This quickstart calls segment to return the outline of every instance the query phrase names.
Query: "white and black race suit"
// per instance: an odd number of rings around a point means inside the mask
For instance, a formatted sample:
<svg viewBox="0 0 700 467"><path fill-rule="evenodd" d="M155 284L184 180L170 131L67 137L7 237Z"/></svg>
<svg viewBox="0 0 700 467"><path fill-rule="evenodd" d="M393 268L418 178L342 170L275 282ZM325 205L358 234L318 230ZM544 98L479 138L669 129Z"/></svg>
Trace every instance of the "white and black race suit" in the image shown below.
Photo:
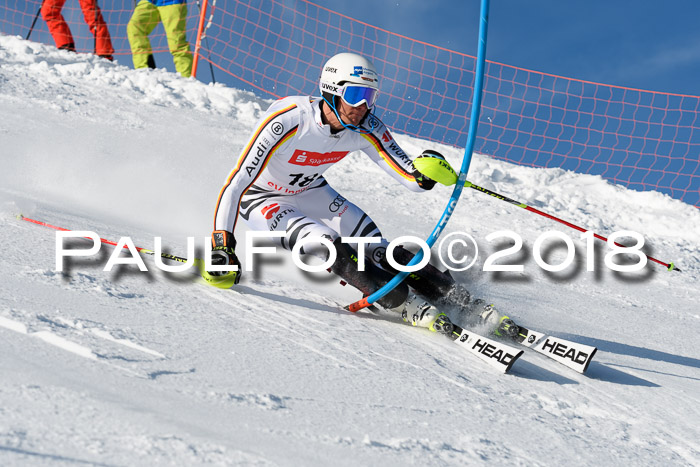
<svg viewBox="0 0 700 467"><path fill-rule="evenodd" d="M384 124L371 113L363 122L363 128L373 128L367 134L346 130L332 134L330 126L323 124L321 117L321 98L296 96L282 99L272 104L260 121L220 193L216 209L214 230L234 232L239 215L253 231L284 231L287 235L279 240L284 248L291 249L297 241L310 235L315 237L326 236L332 241L339 237L381 237L380 231L367 214L336 192L323 177L323 172L351 152L361 150L389 174L412 191L423 192L413 176L415 169L411 160L397 144ZM388 243L382 238L382 243L367 245L367 254L376 262Z"/></svg>

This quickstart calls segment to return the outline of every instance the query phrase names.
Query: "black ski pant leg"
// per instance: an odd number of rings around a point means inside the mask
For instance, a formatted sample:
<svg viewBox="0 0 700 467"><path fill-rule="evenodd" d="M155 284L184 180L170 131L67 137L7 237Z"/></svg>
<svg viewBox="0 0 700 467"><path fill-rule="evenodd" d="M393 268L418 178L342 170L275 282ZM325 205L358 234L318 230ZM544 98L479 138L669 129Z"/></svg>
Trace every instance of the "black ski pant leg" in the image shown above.
<svg viewBox="0 0 700 467"><path fill-rule="evenodd" d="M354 249L347 244L341 242L340 237L334 241L337 257L330 270L342 278L349 284L358 289L366 296L372 294L391 280L394 276L389 272L382 269L377 266L370 260L365 261L365 271L359 271L357 264L357 254ZM386 295L377 301L378 304L387 309L397 308L406 301L408 294L408 287L405 283L401 283Z"/></svg>

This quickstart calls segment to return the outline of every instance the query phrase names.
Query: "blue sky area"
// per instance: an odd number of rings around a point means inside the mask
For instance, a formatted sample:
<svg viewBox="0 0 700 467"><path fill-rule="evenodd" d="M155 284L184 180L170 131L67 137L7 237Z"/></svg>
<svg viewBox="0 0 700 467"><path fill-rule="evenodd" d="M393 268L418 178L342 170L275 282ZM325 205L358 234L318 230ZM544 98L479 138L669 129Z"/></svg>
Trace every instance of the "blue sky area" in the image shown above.
<svg viewBox="0 0 700 467"><path fill-rule="evenodd" d="M609 0L527 0L495 0L490 2L489 29L487 59L506 64L573 78L640 89L700 96L700 0L637 0L633 1ZM343 14L387 30L436 45L476 56L480 0L327 0L319 4Z"/></svg>

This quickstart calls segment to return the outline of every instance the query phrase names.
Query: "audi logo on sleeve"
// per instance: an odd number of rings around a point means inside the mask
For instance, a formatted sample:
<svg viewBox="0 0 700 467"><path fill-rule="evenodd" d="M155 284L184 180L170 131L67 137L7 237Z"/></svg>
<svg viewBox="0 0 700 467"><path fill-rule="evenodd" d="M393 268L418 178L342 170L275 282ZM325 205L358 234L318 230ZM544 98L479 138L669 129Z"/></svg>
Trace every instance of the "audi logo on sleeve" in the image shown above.
<svg viewBox="0 0 700 467"><path fill-rule="evenodd" d="M346 200L345 198L339 195L331 202L329 206L329 210L332 212L336 212L342 207Z"/></svg>

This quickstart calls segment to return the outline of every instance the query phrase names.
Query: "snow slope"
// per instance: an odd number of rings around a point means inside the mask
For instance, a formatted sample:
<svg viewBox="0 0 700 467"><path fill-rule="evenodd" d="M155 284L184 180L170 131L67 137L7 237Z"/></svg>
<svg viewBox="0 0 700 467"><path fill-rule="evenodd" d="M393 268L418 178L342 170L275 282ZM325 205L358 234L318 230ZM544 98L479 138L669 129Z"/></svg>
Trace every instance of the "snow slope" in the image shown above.
<svg viewBox="0 0 700 467"><path fill-rule="evenodd" d="M55 231L17 219L16 213L73 230L91 230L112 241L129 235L137 245L151 249L156 235L176 254L186 255L186 237L209 235L216 196L257 117L269 104L248 93L183 79L163 71L138 71L89 56L72 54L12 37L0 36L0 465L8 465L430 465L700 465L700 293L700 211L661 194L632 192L593 176L514 166L475 155L469 180L606 236L619 229L643 233L650 255L681 267L680 274L651 263L640 273L615 274L603 264L604 245L598 246L595 272L586 272L586 247L576 231L473 190L466 190L444 235L465 231L477 239L481 253L474 268L455 275L477 296L487 297L525 325L600 348L586 377L528 351L506 376L497 374L445 338L404 325L395 315L343 312L341 308L359 295L324 272L311 278L295 270L284 253L265 260L233 290L218 290L193 282L189 274L162 274L146 256L147 274L130 265L103 272L111 247L102 248L100 256L67 260L67 275L55 270ZM440 187L419 197L407 192L356 153L330 170L329 182L373 217L388 238L405 235L427 236L445 206L451 189ZM549 229L567 233L576 243L576 263L561 273L544 273L532 260L535 240ZM485 257L507 244L487 241L486 236L500 230L513 230L524 240L524 250L504 261L525 264L523 273L482 273ZM457 167L463 151L398 135L402 147L412 155L427 147L439 149ZM545 257L554 265L564 257L562 248L546 248Z"/></svg>

